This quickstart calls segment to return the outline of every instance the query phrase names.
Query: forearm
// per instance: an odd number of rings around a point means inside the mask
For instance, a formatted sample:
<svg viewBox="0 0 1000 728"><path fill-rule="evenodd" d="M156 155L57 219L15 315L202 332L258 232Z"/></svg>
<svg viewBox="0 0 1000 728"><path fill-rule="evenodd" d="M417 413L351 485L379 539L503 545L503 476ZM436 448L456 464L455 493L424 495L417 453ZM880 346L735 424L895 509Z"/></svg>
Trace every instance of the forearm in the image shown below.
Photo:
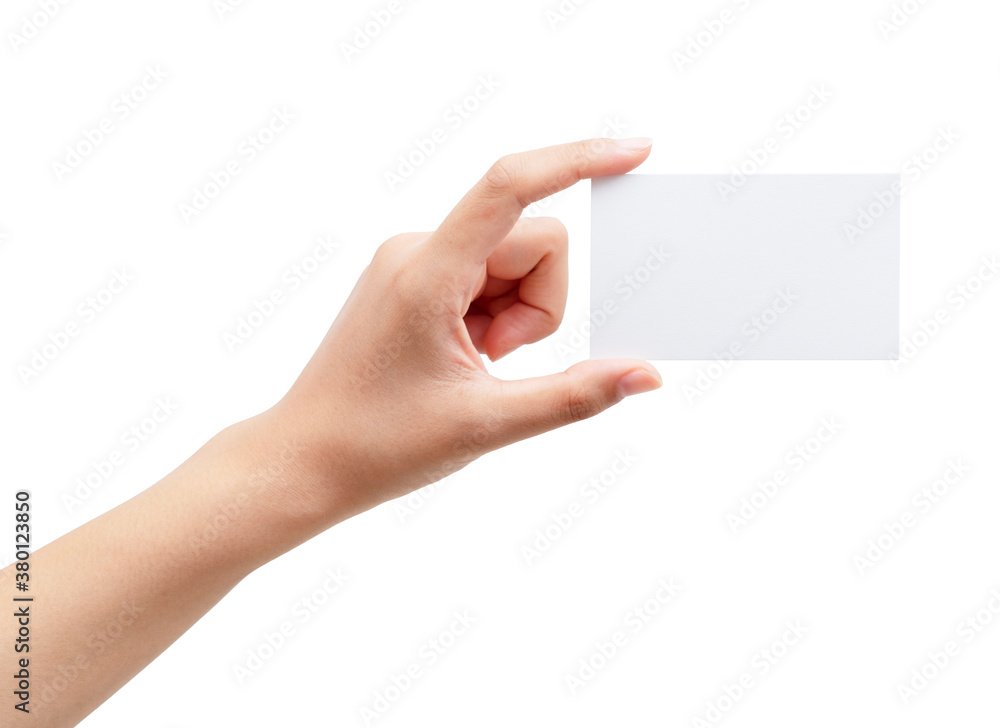
<svg viewBox="0 0 1000 728"><path fill-rule="evenodd" d="M79 722L176 640L251 571L331 525L329 505L310 502L305 493L304 445L279 427L277 417L267 413L224 430L162 481L125 503L32 554L31 651L16 656L31 658L31 726L68 726ZM11 567L0 573L7 594L14 593L14 571ZM15 626L10 618L2 620L5 644L13 644ZM18 667L11 661L3 673L13 675Z"/></svg>

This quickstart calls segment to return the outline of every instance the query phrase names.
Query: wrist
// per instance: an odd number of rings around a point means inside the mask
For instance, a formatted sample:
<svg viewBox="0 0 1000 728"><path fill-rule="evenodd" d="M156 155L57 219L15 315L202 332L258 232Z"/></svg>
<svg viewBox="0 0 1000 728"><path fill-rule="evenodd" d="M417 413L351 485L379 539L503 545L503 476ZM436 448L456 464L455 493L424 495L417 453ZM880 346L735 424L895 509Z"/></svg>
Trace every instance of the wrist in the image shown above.
<svg viewBox="0 0 1000 728"><path fill-rule="evenodd" d="M223 429L191 460L213 487L211 511L198 541L232 545L246 562L247 571L251 571L325 530L343 518L337 505L335 485L316 465L315 450L299 430L280 412L272 409Z"/></svg>
<svg viewBox="0 0 1000 728"><path fill-rule="evenodd" d="M283 399L268 410L229 427L218 436L236 442L243 463L242 492L274 512L279 523L300 532L309 532L302 541L370 507L353 504L355 485L362 475L354 471L358 458L344 438L336 436L337 424L324 417L322 422L314 421L314 412Z"/></svg>

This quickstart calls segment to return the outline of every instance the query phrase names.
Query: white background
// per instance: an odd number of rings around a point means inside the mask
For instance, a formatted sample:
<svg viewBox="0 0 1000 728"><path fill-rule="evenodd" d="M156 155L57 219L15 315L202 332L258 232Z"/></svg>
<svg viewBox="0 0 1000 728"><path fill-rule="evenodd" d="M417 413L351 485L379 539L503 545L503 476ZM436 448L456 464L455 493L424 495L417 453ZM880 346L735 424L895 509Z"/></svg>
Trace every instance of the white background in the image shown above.
<svg viewBox="0 0 1000 728"><path fill-rule="evenodd" d="M958 311L958 291L996 250L998 5L985 1L928 2L891 33L879 27L894 11L889 0L707 2L590 1L553 23L557 3L402 0L402 11L349 63L341 48L383 3L247 2L221 18L211 3L68 2L25 44L11 41L41 4L11 0L3 5L0 92L0 305L2 309L3 503L20 487L33 488L39 546L116 505L161 478L222 427L266 408L282 395L320 339L378 244L396 232L432 229L495 158L506 153L605 133L656 138L645 173L727 173L771 136L782 142L761 168L766 172L904 173L901 321L906 338L943 307L948 320L904 363L742 362L722 373L707 362L660 362L665 387L586 423L492 454L445 481L405 520L391 503L344 524L252 575L155 663L84 723L89 726L364 725L360 712L464 608L479 620L376 721L376 725L693 725L748 670L755 683L720 721L728 726L997 725L1000 629L987 607L998 586L997 281L988 282ZM560 348L587 318L589 197L585 183L545 207L571 230L572 280L566 323L559 333L495 366L498 376L515 377L560 370L587 353ZM178 208L283 104L298 117L202 214L185 223ZM233 354L222 339L312 249L319 234L329 234L341 247ZM156 397L173 397L179 409L88 498L69 509L63 497L154 408ZM139 82L151 63L169 75L74 171L59 180L52 167ZM19 371L121 267L135 280L38 374L25 382ZM897 688L951 639L960 653L907 705ZM564 679L619 629L628 642L574 695ZM448 138L392 192L384 175L439 125ZM296 633L241 686L233 671L285 620ZM575 500L583 514L529 567L522 549ZM727 517L781 468L789 481L735 534ZM908 510L916 521L873 567L860 572L854 559ZM647 603L661 578L673 578L682 590L635 634L625 614ZM338 566L351 578L306 624L293 611ZM795 618L809 630L764 676L752 665ZM972 468L925 513L911 499L939 478L954 458ZM593 504L580 488L612 465L620 449L638 460ZM834 95L788 138L776 130L819 83ZM798 471L786 455L815 434L827 417L843 428ZM732 22L682 69L676 55L725 8ZM500 86L454 129L444 115L491 75ZM960 137L918 176L911 164L945 129ZM967 642L958 623L981 610L990 623ZM701 397L684 396L702 373L712 382Z"/></svg>

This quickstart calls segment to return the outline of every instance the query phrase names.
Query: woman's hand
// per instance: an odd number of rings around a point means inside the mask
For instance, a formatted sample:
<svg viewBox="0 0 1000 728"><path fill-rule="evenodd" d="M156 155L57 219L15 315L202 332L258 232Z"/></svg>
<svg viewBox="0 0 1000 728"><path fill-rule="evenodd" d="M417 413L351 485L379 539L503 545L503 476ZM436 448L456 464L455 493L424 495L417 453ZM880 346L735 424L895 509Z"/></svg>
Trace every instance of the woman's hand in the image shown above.
<svg viewBox="0 0 1000 728"><path fill-rule="evenodd" d="M660 386L658 374L644 361L587 361L554 376L514 382L501 381L486 373L479 351L494 359L554 332L564 311L567 281L565 229L555 220L518 221L524 207L583 178L628 172L648 156L649 143L596 140L504 158L477 184L434 234L399 236L382 245L312 360L283 400L268 411L225 429L157 484L32 554L32 571L45 577L32 585L33 597L46 608L32 615L32 627L45 638L31 647L33 725L44 728L74 725L115 692L191 626L246 575L341 520L449 474L489 450L598 413L626 396ZM0 623L0 638L12 645L18 624L9 619ZM111 624L118 630L114 643L95 645L91 635L106 632ZM12 586L15 570L11 565L0 576ZM18 669L10 659L0 666L11 675Z"/></svg>
<svg viewBox="0 0 1000 728"><path fill-rule="evenodd" d="M490 450L597 414L627 396L658 388L662 381L653 366L638 360L585 361L560 374L519 381L503 381L488 374L479 353L494 361L525 345L552 335L561 322L567 295L567 232L554 218L520 218L525 207L586 178L623 174L639 165L649 154L651 141L598 139L509 156L497 161L434 232L399 235L381 245L320 347L286 397L270 413L297 442L305 442L309 502L330 509L329 517L337 521L445 477Z"/></svg>

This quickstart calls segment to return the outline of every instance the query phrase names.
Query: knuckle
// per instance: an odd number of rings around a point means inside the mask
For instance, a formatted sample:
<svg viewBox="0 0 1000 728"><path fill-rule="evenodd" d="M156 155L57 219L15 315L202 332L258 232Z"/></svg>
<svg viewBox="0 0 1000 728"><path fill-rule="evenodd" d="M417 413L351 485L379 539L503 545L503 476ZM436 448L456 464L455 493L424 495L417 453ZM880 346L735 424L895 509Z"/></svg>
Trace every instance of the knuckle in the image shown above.
<svg viewBox="0 0 1000 728"><path fill-rule="evenodd" d="M577 160L586 161L602 155L607 152L613 141L605 138L594 139L576 142L574 152Z"/></svg>
<svg viewBox="0 0 1000 728"><path fill-rule="evenodd" d="M369 268L384 280L389 289L404 296L413 295L419 289L418 272L418 266L413 265L411 260L414 249L414 236L407 234L402 234L391 237L381 244L376 250Z"/></svg>
<svg viewBox="0 0 1000 728"><path fill-rule="evenodd" d="M574 160L576 163L559 171L556 181L551 190L552 194L556 191L568 188L576 184L581 181L582 177L580 169L581 160Z"/></svg>
<svg viewBox="0 0 1000 728"><path fill-rule="evenodd" d="M392 265L398 249L398 240L399 236L395 236L385 241L376 249L372 259L372 268L388 268Z"/></svg>
<svg viewBox="0 0 1000 728"><path fill-rule="evenodd" d="M559 310L548 312L543 321L543 338L552 335L558 330L563 318L563 310L561 307Z"/></svg>
<svg viewBox="0 0 1000 728"><path fill-rule="evenodd" d="M559 219L552 217L541 216L537 217L523 217L518 221L519 231L526 237L530 237L536 244L541 246L541 252L545 254L554 254L561 258L565 258L568 251L569 235L567 228Z"/></svg>
<svg viewBox="0 0 1000 728"><path fill-rule="evenodd" d="M409 247L411 235L407 234L398 234L389 238L380 245L376 251L375 257L385 262L389 262L393 258L399 255Z"/></svg>
<svg viewBox="0 0 1000 728"><path fill-rule="evenodd" d="M568 422L579 422L590 418L603 411L600 402L594 391L582 384L571 388L567 391L564 411Z"/></svg>
<svg viewBox="0 0 1000 728"><path fill-rule="evenodd" d="M569 234L565 225L558 218L547 218L546 221L548 237L557 251L562 251L568 249Z"/></svg>
<svg viewBox="0 0 1000 728"><path fill-rule="evenodd" d="M511 194L514 189L514 159L509 155L499 159L490 167L483 179L483 187L486 194L497 197Z"/></svg>
<svg viewBox="0 0 1000 728"><path fill-rule="evenodd" d="M565 241L568 239L568 230L565 224L557 218L548 218L553 222L549 223L553 226L553 234Z"/></svg>

